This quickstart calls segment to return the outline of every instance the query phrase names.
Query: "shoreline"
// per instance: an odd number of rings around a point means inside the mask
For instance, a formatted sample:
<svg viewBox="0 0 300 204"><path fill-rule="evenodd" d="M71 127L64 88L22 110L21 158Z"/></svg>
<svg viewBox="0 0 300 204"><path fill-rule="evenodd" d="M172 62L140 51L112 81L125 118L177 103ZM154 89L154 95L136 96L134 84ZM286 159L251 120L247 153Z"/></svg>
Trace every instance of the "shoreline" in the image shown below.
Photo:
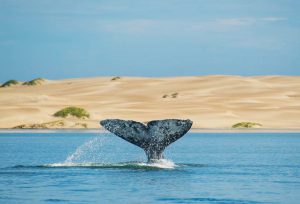
<svg viewBox="0 0 300 204"><path fill-rule="evenodd" d="M277 129L257 128L250 129L246 129L238 128L240 129L224 128L193 128L188 132L191 133L300 133L300 128L281 129L281 128ZM77 129L65 128L67 129L9 129L3 128L1 129L0 130L0 134L9 133L62 133L98 133L102 134L104 133L108 133L110 132L102 128Z"/></svg>

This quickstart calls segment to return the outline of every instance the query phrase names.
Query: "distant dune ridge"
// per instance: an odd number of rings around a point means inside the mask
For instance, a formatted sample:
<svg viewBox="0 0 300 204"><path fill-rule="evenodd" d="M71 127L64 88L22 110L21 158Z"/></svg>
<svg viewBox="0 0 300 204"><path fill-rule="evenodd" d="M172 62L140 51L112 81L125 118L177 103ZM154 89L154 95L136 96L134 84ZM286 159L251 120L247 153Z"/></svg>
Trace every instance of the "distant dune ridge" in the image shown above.
<svg viewBox="0 0 300 204"><path fill-rule="evenodd" d="M193 128L229 128L234 124L245 121L249 121L262 124L264 128L300 128L300 76L267 76L247 77L214 75L212 76L177 77L168 78L108 77L68 79L62 80L46 80L37 86L25 86L21 84L0 88L0 128L10 128L22 125L29 126L44 123L48 124L58 119L52 115L65 107L74 106L83 108L90 114L89 118L81 119L73 117L63 118L59 126L51 126L47 128L99 128L99 121L108 118L130 119L145 122L157 119L176 118L194 120Z"/></svg>

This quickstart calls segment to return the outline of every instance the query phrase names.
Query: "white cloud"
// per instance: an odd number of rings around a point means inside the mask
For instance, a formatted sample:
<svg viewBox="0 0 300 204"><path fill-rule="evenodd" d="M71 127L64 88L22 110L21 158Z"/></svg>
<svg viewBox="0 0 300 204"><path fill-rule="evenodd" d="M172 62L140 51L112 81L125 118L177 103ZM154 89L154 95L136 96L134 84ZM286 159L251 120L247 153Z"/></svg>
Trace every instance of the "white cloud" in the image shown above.
<svg viewBox="0 0 300 204"><path fill-rule="evenodd" d="M219 19L216 21L217 25L224 26L246 26L254 24L256 21L256 19L252 18L231 18L227 19Z"/></svg>
<svg viewBox="0 0 300 204"><path fill-rule="evenodd" d="M261 20L266 21L274 22L278 21L282 21L287 20L287 18L279 17L264 17L266 18L261 18Z"/></svg>
<svg viewBox="0 0 300 204"><path fill-rule="evenodd" d="M114 32L118 31L119 32L143 32L148 31L158 26L160 27L164 22L162 21L151 20L143 19L137 19L139 20L135 20L115 21L108 21L110 22L105 21L101 21L100 24L100 25L105 31Z"/></svg>
<svg viewBox="0 0 300 204"><path fill-rule="evenodd" d="M98 28L107 32L128 33L134 33L161 34L168 33L172 34L185 33L190 33L208 31L229 31L233 29L237 29L243 27L247 27L252 26L258 24L267 23L271 23L279 21L286 20L286 18L278 17L252 18L226 18L207 21L196 20L192 21L174 20L161 20L143 19L125 20L103 21L99 21Z"/></svg>
<svg viewBox="0 0 300 204"><path fill-rule="evenodd" d="M219 25L226 26L248 26L259 23L264 22L275 22L280 21L287 20L287 18L279 17L265 17L263 18L236 18L222 19L218 19L217 22Z"/></svg>

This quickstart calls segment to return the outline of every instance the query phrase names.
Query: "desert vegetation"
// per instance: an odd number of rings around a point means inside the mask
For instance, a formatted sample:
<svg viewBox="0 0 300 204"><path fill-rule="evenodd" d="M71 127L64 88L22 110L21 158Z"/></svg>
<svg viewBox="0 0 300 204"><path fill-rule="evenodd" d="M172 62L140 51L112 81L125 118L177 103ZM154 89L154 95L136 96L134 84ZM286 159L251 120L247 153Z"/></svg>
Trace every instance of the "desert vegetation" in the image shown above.
<svg viewBox="0 0 300 204"><path fill-rule="evenodd" d="M24 82L23 85L27 85L31 86L43 84L41 83L45 81L43 78L37 78L35 79L34 79L30 81Z"/></svg>
<svg viewBox="0 0 300 204"><path fill-rule="evenodd" d="M172 94L171 95L172 98L177 98L178 94L179 93L174 93Z"/></svg>
<svg viewBox="0 0 300 204"><path fill-rule="evenodd" d="M112 81L115 81L121 79L121 77L117 76L118 77L114 77L110 80Z"/></svg>
<svg viewBox="0 0 300 204"><path fill-rule="evenodd" d="M44 123L30 124L24 124L13 127L15 129L46 129L56 127L56 128L61 127L63 127L65 124L66 123L62 120L57 120L55 121L48 122Z"/></svg>
<svg viewBox="0 0 300 204"><path fill-rule="evenodd" d="M88 128L88 125L85 123L75 123L74 127L78 127L79 125L79 127Z"/></svg>
<svg viewBox="0 0 300 204"><path fill-rule="evenodd" d="M240 122L238 123L237 123L233 125L232 124L232 128L251 128L262 127L262 124L253 122Z"/></svg>
<svg viewBox="0 0 300 204"><path fill-rule="evenodd" d="M161 97L164 98L177 98L178 94L176 91L175 93L169 94L165 94Z"/></svg>
<svg viewBox="0 0 300 204"><path fill-rule="evenodd" d="M53 115L56 117L60 117L65 118L69 116L73 116L74 117L83 119L85 118L89 118L90 116L90 115L85 109L77 107L67 107L65 108L64 108L58 111Z"/></svg>
<svg viewBox="0 0 300 204"><path fill-rule="evenodd" d="M19 84L20 83L16 80L9 80L7 81L0 86L3 87L9 87L10 86Z"/></svg>
<svg viewBox="0 0 300 204"><path fill-rule="evenodd" d="M51 129L72 128L88 128L88 125L85 123L77 122L75 123L71 121L57 120L56 121L52 121L43 123L25 124L19 125L12 128L15 129Z"/></svg>

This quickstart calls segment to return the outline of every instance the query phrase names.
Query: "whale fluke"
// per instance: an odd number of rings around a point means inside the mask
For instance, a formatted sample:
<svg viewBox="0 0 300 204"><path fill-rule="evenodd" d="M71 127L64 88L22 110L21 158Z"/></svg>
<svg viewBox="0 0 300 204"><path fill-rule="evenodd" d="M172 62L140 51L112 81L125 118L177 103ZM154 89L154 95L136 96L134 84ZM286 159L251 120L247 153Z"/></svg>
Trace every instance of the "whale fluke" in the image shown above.
<svg viewBox="0 0 300 204"><path fill-rule="evenodd" d="M193 122L190 120L168 119L164 120L154 120L147 123L147 125L142 124L142 123L130 120L110 119L100 121L100 123L104 128L118 136L123 139L141 148L145 151L149 162L163 158L163 152L166 147L180 138L189 131L191 127Z"/></svg>

